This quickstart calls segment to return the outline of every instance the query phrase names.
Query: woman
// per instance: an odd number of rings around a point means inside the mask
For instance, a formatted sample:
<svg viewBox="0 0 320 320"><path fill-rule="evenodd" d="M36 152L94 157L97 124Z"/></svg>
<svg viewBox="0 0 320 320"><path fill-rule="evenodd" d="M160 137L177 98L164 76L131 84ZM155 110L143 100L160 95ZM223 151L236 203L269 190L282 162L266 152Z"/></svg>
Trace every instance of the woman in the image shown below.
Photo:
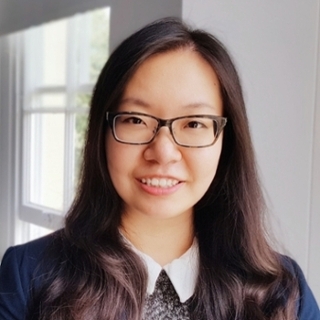
<svg viewBox="0 0 320 320"><path fill-rule="evenodd" d="M189 29L176 19L163 19L145 27L124 41L112 54L101 73L92 98L82 174L76 199L66 218L65 228L51 235L27 244L9 249L4 257L1 269L0 315L5 319L29 319L217 319L221 320L238 319L304 319L320 319L319 309L301 271L294 261L275 252L267 242L263 225L264 203L258 179L241 88L237 73L225 48L217 39L203 31Z"/></svg>

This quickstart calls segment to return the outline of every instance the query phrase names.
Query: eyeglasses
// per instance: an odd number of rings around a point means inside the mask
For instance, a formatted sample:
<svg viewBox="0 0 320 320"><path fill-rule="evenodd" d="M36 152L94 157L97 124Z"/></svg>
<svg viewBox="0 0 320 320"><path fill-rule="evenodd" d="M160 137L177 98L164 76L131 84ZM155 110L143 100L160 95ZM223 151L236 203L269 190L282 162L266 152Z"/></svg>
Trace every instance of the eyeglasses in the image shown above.
<svg viewBox="0 0 320 320"><path fill-rule="evenodd" d="M116 141L127 144L138 145L150 144L155 138L161 127L168 127L175 143L180 146L195 148L207 147L212 145L215 143L227 122L227 118L219 116L209 115L193 115L178 117L170 119L162 119L142 113L134 112L124 112L114 113L106 112L106 118Z"/></svg>

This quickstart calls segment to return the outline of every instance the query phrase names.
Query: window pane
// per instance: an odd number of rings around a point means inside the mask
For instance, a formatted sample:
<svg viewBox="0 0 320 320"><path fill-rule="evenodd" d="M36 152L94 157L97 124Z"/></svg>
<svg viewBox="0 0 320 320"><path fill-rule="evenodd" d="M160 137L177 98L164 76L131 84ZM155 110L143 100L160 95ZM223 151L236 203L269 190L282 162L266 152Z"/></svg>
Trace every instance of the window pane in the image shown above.
<svg viewBox="0 0 320 320"><path fill-rule="evenodd" d="M90 53L90 82L95 82L102 68L106 61L108 56L109 46L109 26L110 12L110 8L99 9L94 11L90 13L91 17L91 22Z"/></svg>
<svg viewBox="0 0 320 320"><path fill-rule="evenodd" d="M88 109L90 104L91 97L91 93L78 93L76 97L76 107L79 107Z"/></svg>
<svg viewBox="0 0 320 320"><path fill-rule="evenodd" d="M43 37L42 49L43 51L43 86L49 86L66 85L66 75L67 43L67 19L63 19L58 21L46 24L41 27L43 31L42 35Z"/></svg>
<svg viewBox="0 0 320 320"><path fill-rule="evenodd" d="M80 169L82 162L82 156L84 144L85 135L87 127L88 115L86 114L77 114L76 117L75 138L75 158L74 175L75 179L74 184L76 188L78 181Z"/></svg>
<svg viewBox="0 0 320 320"><path fill-rule="evenodd" d="M50 234L48 233L52 233L52 230L35 225L30 223L29 226L28 242L29 241L30 241L38 238Z"/></svg>
<svg viewBox="0 0 320 320"><path fill-rule="evenodd" d="M24 96L23 113L26 120L24 130L25 139L23 169L24 184L22 206L30 217L30 222L36 223L39 215L39 225L44 225L40 211L51 213L62 214L66 212L74 196L73 192L77 183L82 160L82 153L86 129L90 98L96 79L108 57L109 43L110 8L102 8L96 10L75 15L69 18L53 22L29 29L25 32L24 43L24 61L25 73L23 79Z"/></svg>
<svg viewBox="0 0 320 320"><path fill-rule="evenodd" d="M31 120L30 165L31 163L29 184L30 196L29 201L35 204L55 209L61 211L63 210L64 174L64 157L65 135L65 114L32 114Z"/></svg>
<svg viewBox="0 0 320 320"><path fill-rule="evenodd" d="M33 95L32 104L32 108L65 108L66 106L66 94L64 93L44 93L42 94L35 94Z"/></svg>

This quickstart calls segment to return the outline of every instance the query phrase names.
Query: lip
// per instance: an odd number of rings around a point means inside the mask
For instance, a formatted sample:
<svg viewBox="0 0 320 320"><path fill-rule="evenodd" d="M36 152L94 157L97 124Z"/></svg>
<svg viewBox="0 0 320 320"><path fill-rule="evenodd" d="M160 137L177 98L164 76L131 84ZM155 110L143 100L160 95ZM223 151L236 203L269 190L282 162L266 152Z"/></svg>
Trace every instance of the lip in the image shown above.
<svg viewBox="0 0 320 320"><path fill-rule="evenodd" d="M139 184L142 190L143 190L149 194L154 195L169 195L174 193L178 190L184 185L184 181L182 181L179 179L173 177L163 176L146 176L142 178L138 178L137 181ZM157 186L146 183L147 180L151 180L153 179L157 179L160 185Z"/></svg>

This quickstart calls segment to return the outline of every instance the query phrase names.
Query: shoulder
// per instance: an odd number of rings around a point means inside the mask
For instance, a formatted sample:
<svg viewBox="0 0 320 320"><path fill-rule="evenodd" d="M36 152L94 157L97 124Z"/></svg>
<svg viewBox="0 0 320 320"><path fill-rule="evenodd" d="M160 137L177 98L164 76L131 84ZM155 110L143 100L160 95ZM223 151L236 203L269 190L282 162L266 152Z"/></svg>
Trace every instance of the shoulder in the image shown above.
<svg viewBox="0 0 320 320"><path fill-rule="evenodd" d="M21 319L21 314L25 314L26 306L30 296L31 284L36 283L36 279L40 277L42 271L40 262L41 262L47 248L53 244L59 238L62 231L57 231L49 235L27 243L26 244L10 247L6 252L2 260L0 270L0 319Z"/></svg>
<svg viewBox="0 0 320 320"><path fill-rule="evenodd" d="M297 301L298 317L299 320L320 320L320 313L319 308L312 292L300 267L297 262L290 258L286 256L281 256L281 260L284 267L290 271L297 280L299 285L299 300Z"/></svg>
<svg viewBox="0 0 320 320"><path fill-rule="evenodd" d="M59 230L50 234L46 236L29 242L24 244L11 247L6 251L1 264L1 275L3 275L4 269L9 265L11 268L15 266L21 270L27 271L29 269L34 270L34 268L41 260L47 248L59 239L62 232L62 230Z"/></svg>

